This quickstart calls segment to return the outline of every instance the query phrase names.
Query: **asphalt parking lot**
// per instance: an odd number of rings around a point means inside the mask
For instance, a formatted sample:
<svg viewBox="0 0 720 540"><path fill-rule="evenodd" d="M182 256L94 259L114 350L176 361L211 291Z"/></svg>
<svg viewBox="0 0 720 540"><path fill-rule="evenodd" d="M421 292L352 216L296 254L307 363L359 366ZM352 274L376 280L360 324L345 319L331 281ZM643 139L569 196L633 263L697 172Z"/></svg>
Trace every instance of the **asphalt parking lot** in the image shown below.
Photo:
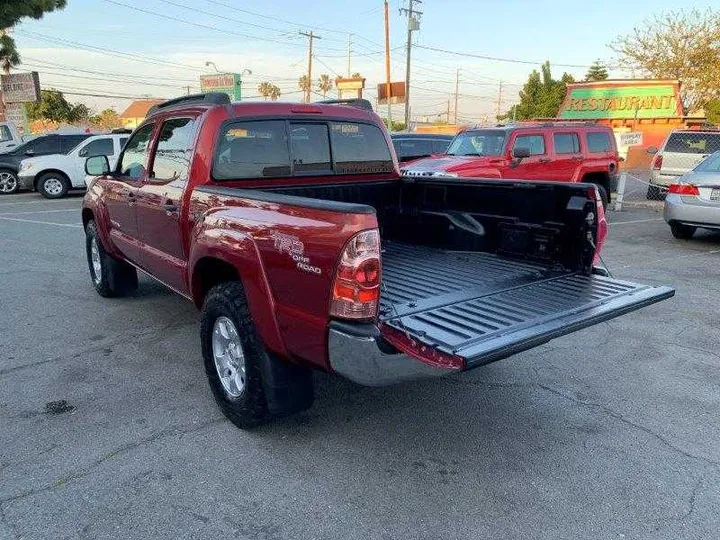
<svg viewBox="0 0 720 540"><path fill-rule="evenodd" d="M216 407L203 372L198 336L198 313L190 303L143 276L138 294L126 299L103 299L95 293L88 278L78 196L51 202L31 193L0 198L0 305L3 316L0 371L0 539L122 538L353 539L547 538L552 539L716 538L720 529L720 278L720 235L702 232L689 242L673 240L655 202L609 215L613 224L603 257L615 277L676 286L676 298L557 340L536 349L460 376L381 389L360 388L338 378L317 374L316 405L308 412L247 433L227 422Z"/></svg>

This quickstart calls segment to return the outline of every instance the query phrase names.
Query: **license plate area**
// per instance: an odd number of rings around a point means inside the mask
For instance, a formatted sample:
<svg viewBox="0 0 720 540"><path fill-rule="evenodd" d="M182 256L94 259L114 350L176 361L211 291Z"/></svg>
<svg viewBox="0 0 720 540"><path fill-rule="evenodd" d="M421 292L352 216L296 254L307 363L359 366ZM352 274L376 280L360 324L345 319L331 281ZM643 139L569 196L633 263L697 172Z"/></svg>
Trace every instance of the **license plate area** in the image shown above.
<svg viewBox="0 0 720 540"><path fill-rule="evenodd" d="M710 196L710 200L713 201L720 201L720 188L713 188L711 191Z"/></svg>

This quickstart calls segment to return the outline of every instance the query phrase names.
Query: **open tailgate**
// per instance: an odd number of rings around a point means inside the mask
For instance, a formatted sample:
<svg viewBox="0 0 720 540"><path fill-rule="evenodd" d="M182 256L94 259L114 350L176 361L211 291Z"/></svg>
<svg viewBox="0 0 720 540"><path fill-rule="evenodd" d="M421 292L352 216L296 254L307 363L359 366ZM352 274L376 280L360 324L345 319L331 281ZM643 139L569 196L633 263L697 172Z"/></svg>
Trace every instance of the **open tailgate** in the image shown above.
<svg viewBox="0 0 720 540"><path fill-rule="evenodd" d="M409 334L416 339L443 352L464 358L468 369L496 361L546 342L552 339L593 325L672 297L675 292L671 287L642 285L595 275L566 274L559 276L485 293L477 288L474 294L469 290L462 300L454 295L445 295L433 298L431 302L417 302L394 304L392 312L383 322L393 328Z"/></svg>

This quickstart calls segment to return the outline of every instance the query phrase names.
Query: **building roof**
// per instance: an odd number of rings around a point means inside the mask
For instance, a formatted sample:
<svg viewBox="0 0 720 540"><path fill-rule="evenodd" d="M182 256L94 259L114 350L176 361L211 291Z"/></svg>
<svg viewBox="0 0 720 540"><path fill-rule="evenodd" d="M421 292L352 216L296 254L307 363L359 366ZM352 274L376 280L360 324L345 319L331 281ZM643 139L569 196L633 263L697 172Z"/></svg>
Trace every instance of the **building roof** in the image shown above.
<svg viewBox="0 0 720 540"><path fill-rule="evenodd" d="M145 99L134 101L119 115L121 119L126 118L145 118L147 115L151 107L158 104L163 103L163 100Z"/></svg>

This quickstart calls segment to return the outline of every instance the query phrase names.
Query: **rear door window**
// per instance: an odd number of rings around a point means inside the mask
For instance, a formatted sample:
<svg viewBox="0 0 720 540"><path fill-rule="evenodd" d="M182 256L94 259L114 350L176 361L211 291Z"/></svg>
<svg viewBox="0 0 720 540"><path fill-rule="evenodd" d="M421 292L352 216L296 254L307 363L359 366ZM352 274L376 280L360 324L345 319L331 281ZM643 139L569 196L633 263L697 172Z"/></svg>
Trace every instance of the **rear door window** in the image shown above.
<svg viewBox="0 0 720 540"><path fill-rule="evenodd" d="M60 151L64 154L66 154L76 147L83 141L88 138L88 135L70 135L66 136L60 136Z"/></svg>
<svg viewBox="0 0 720 540"><path fill-rule="evenodd" d="M720 133L697 133L689 132L683 133L677 132L671 134L665 146L664 151L668 152L692 154L709 154L720 150Z"/></svg>
<svg viewBox="0 0 720 540"><path fill-rule="evenodd" d="M579 144L579 139L577 133L553 133L553 140L554 148L556 154L570 154L579 153L580 149Z"/></svg>
<svg viewBox="0 0 720 540"><path fill-rule="evenodd" d="M332 173L332 165L328 129L327 124L310 124L290 123L290 135L293 169L294 173Z"/></svg>
<svg viewBox="0 0 720 540"><path fill-rule="evenodd" d="M215 156L213 174L216 179L236 179L289 176L292 171L286 131L286 122L281 120L240 122L230 124L225 130L222 136Z"/></svg>
<svg viewBox="0 0 720 540"><path fill-rule="evenodd" d="M44 155L61 153L61 148L59 138L56 136L46 136L32 141L33 144L32 149L36 155Z"/></svg>
<svg viewBox="0 0 720 540"><path fill-rule="evenodd" d="M159 180L173 181L178 179L187 180L195 128L194 118L173 118L164 122L161 129L153 162L153 177Z"/></svg>
<svg viewBox="0 0 720 540"><path fill-rule="evenodd" d="M8 126L4 125L0 125L0 143L12 141L13 139L12 134Z"/></svg>
<svg viewBox="0 0 720 540"><path fill-rule="evenodd" d="M604 132L588 132L586 136L587 142L587 148L589 153L602 153L611 151L612 148L610 140L609 134Z"/></svg>
<svg viewBox="0 0 720 540"><path fill-rule="evenodd" d="M537 134L532 135L519 135L515 140L513 150L520 148L529 148L531 156L546 154L545 143L543 135Z"/></svg>
<svg viewBox="0 0 720 540"><path fill-rule="evenodd" d="M393 162L387 142L381 130L375 125L350 122L331 122L330 127L332 148L335 165L335 172L341 174L367 174L392 172L394 168Z"/></svg>

